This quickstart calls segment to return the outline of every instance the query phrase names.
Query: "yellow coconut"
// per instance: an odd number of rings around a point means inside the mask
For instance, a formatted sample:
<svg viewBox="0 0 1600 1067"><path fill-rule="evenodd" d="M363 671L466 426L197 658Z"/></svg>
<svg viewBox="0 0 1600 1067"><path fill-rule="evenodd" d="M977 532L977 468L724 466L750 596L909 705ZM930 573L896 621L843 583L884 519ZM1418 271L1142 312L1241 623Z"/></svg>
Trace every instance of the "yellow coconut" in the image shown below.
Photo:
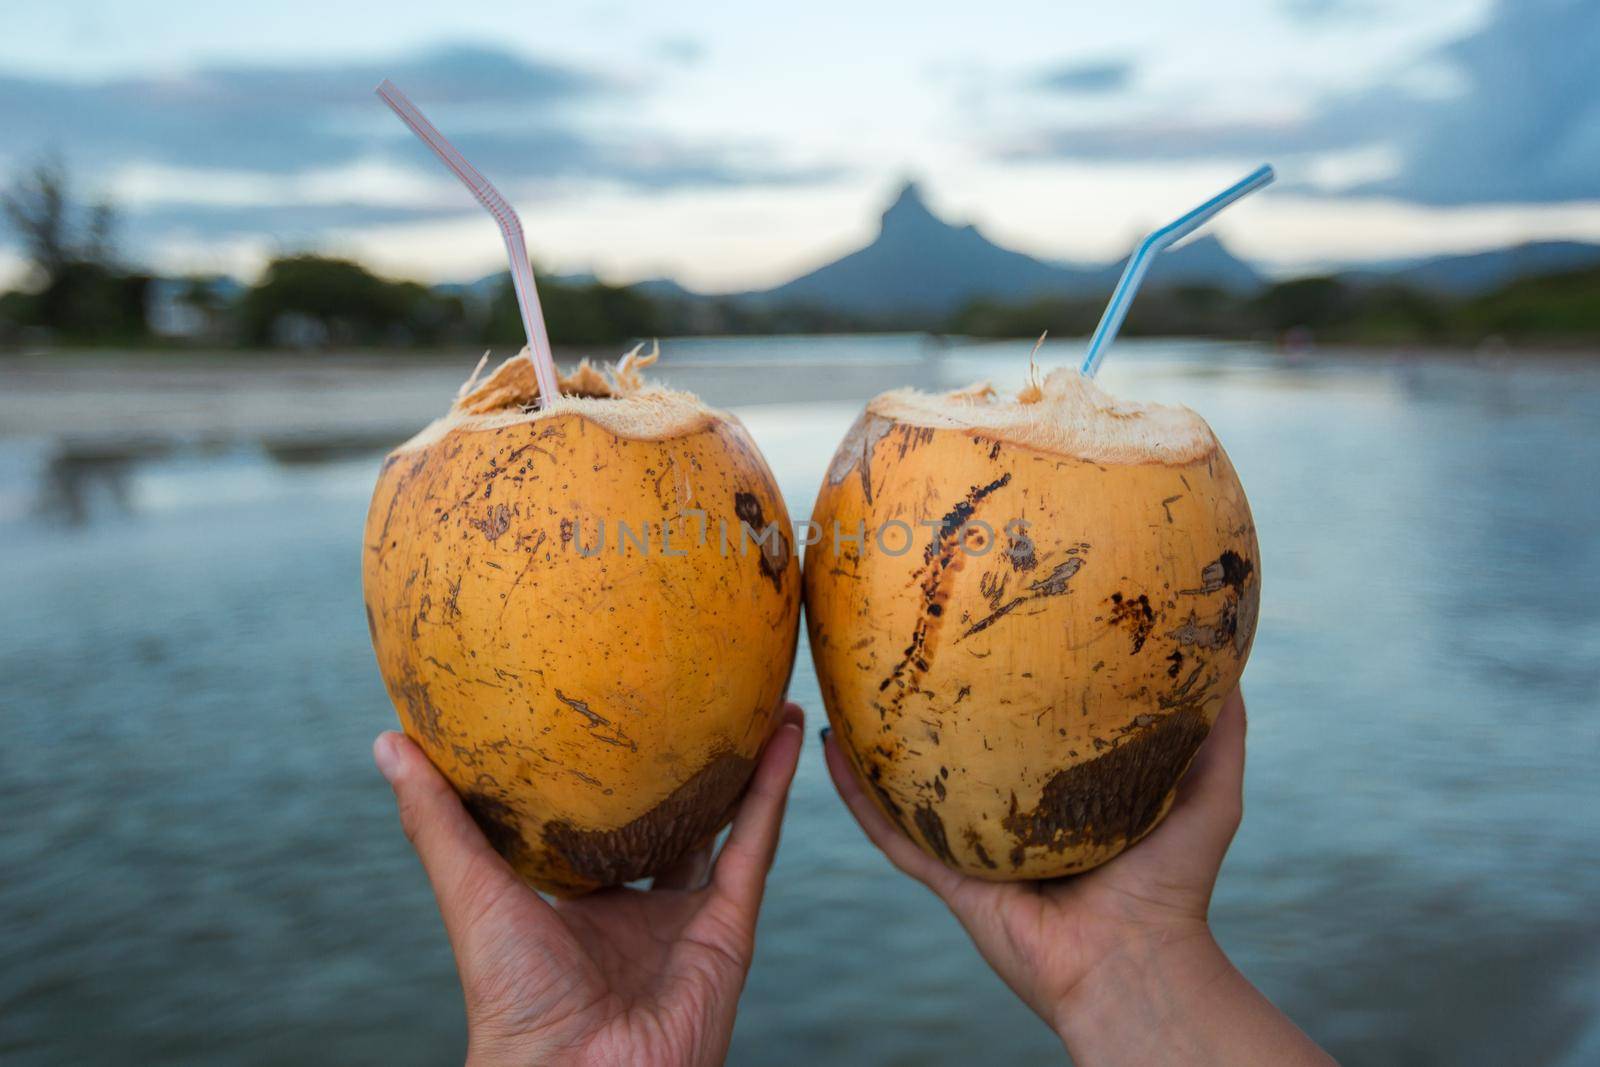
<svg viewBox="0 0 1600 1067"><path fill-rule="evenodd" d="M452 782L490 840L530 885L567 896L655 874L712 838L727 822L775 725L793 662L799 611L799 575L785 506L768 467L738 419L705 407L691 394L644 386L631 356L608 378L586 365L562 382L564 395L538 411L532 363L521 356L507 362L384 462L366 524L363 574L368 620L380 669L406 732Z"/></svg>
<svg viewBox="0 0 1600 1067"><path fill-rule="evenodd" d="M1205 421L1187 409L1119 402L1073 371L1060 371L1012 399L984 387L939 396L901 389L871 401L834 456L814 510L821 540L806 550L805 587L809 636L830 721L853 766L882 810L916 843L951 867L994 881L1050 878L1093 868L1148 833L1164 816L1180 779L1244 668L1258 614L1260 580L1255 527L1235 469Z"/></svg>

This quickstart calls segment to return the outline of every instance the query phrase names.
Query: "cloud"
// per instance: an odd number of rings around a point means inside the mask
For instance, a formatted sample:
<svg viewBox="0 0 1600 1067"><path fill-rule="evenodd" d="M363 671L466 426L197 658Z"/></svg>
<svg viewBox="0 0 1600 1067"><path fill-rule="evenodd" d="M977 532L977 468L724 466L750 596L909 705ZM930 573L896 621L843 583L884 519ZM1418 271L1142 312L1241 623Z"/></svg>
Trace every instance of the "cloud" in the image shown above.
<svg viewBox="0 0 1600 1067"><path fill-rule="evenodd" d="M1103 59L1073 62L1043 70L1030 79L1031 87L1044 92L1067 95L1083 95L1109 93L1126 88L1130 83L1136 67L1131 61L1120 59Z"/></svg>
<svg viewBox="0 0 1600 1067"><path fill-rule="evenodd" d="M1087 125L1041 129L1021 140L997 146L998 155L1014 159L1060 158L1129 161L1306 157L1363 149L1384 149L1395 159L1392 174L1338 191L1392 196L1423 204L1542 203L1600 199L1600 79L1594 76L1594 57L1600 54L1600 5L1588 0L1501 0L1485 26L1454 43L1421 56L1401 76L1366 89L1325 99L1300 114L1279 118L1191 119L1163 116L1117 126ZM1418 74L1443 66L1450 77L1430 80Z"/></svg>
<svg viewBox="0 0 1600 1067"><path fill-rule="evenodd" d="M1590 0L1502 0L1485 29L1448 47L1439 57L1457 69L1466 89L1457 97L1414 103L1399 171L1390 178L1365 188L1432 204L1600 200L1600 77L1596 76L1596 57L1600 55L1600 5Z"/></svg>
<svg viewBox="0 0 1600 1067"><path fill-rule="evenodd" d="M830 168L789 166L774 161L770 145L687 139L641 124L638 105L649 83L486 47L452 46L381 62L211 66L180 74L83 82L0 75L0 114L7 116L0 165L15 169L48 152L65 158L80 186L93 191L116 187L121 176L142 170L172 173L175 181L155 201L124 204L125 232L150 241L166 233L308 235L321 228L438 217L478 210L469 200L423 193L399 204L365 203L359 189L318 196L302 179L309 174L377 166L438 180L444 173L432 156L372 93L374 85L386 75L406 89L473 162L509 191L531 185L594 182L644 190L814 182L837 174ZM254 192L237 203L218 204L207 186L254 175Z"/></svg>
<svg viewBox="0 0 1600 1067"><path fill-rule="evenodd" d="M287 173L308 167L338 165L369 154L392 153L408 134L377 104L371 89L382 77L391 76L440 120L464 108L497 109L506 116L542 113L559 117L576 103L625 89L591 72L481 48L459 46L440 49L388 63L210 67L172 76L144 76L89 83L0 76L0 112L8 116L5 149L14 156L48 147L99 166L127 163L154 163Z"/></svg>
<svg viewBox="0 0 1600 1067"><path fill-rule="evenodd" d="M688 37L670 37L659 41L658 50L663 58L684 67L696 66L702 63L707 55L707 48L701 41Z"/></svg>
<svg viewBox="0 0 1600 1067"><path fill-rule="evenodd" d="M223 237L269 235L283 243L313 245L330 230L422 221L463 215L469 212L345 201L309 204L222 205L202 204L163 204L144 206L120 215L116 237L119 245L136 247L144 242L184 234Z"/></svg>
<svg viewBox="0 0 1600 1067"><path fill-rule="evenodd" d="M1377 14L1378 5L1367 0L1280 0L1278 7L1291 21L1305 23L1322 23L1347 20Z"/></svg>

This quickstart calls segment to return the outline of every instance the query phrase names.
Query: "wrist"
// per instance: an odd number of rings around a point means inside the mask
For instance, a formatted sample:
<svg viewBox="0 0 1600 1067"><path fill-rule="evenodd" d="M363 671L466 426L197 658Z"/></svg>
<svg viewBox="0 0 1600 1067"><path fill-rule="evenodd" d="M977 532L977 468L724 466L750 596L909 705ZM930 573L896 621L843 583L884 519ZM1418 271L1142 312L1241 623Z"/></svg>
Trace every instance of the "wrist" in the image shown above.
<svg viewBox="0 0 1600 1067"><path fill-rule="evenodd" d="M1195 1031L1187 1022L1204 995L1220 981L1237 974L1202 919L1153 929L1123 940L1102 958L1062 997L1050 1022L1076 1063L1141 1062L1141 1058L1128 1056L1138 1046L1150 1049L1155 1063L1188 1044Z"/></svg>
<svg viewBox="0 0 1600 1067"><path fill-rule="evenodd" d="M581 1063L583 1059L581 1049L528 1034L495 1034L469 1025L465 1067L522 1067L534 1064L562 1064Z"/></svg>

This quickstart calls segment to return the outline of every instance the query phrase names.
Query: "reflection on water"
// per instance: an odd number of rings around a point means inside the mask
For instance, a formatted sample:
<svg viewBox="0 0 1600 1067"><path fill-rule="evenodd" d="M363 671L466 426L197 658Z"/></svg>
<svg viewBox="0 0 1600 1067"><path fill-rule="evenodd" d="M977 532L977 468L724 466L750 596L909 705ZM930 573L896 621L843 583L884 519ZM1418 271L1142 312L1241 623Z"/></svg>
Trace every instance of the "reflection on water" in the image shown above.
<svg viewBox="0 0 1600 1067"><path fill-rule="evenodd" d="M1212 421L1243 477L1259 522L1264 590L1259 636L1246 681L1252 715L1246 819L1216 893L1216 927L1237 962L1306 1028L1351 1063L1581 1063L1600 1062L1600 864L1595 857L1600 737L1600 499L1591 489L1600 459L1600 372L1580 363L1515 366L1373 360L1278 366L1260 354L1209 346L1152 345L1121 350L1103 374L1114 392L1190 404ZM429 895L366 753L371 736L394 721L372 663L359 603L358 538L377 457L359 434L307 443L154 448L127 455L64 455L59 442L0 443L0 532L9 600L0 622L0 703L9 732L0 752L0 1056L8 1062L442 1062L458 1056L462 1034L453 968ZM734 1044L735 1063L1053 1062L1057 1046L987 970L943 907L872 852L833 795L809 737ZM763 385L778 372L685 344L730 403L765 449L796 516L806 514L823 468L872 379L859 366L824 384L843 396ZM875 338L857 357L935 384L1020 383L1029 345L986 346L931 356L907 342ZM792 695L820 717L816 684L803 648ZM791 340L780 359L816 350Z"/></svg>
<svg viewBox="0 0 1600 1067"><path fill-rule="evenodd" d="M87 522L91 514L105 505L118 512L126 512L129 507L128 479L137 457L120 451L108 454L81 454L63 450L52 457L41 473L35 510L44 517L57 519L72 526Z"/></svg>

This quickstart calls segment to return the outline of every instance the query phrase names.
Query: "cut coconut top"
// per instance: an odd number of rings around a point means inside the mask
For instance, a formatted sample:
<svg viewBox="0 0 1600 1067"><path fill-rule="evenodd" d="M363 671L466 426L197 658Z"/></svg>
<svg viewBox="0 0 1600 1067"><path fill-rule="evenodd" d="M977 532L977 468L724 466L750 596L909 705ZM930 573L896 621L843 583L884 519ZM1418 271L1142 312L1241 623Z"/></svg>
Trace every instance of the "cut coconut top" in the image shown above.
<svg viewBox="0 0 1600 1067"><path fill-rule="evenodd" d="M947 393L931 394L908 388L883 393L868 404L868 412L896 422L915 426L971 430L1033 448L1095 462L1118 463L1185 463L1204 458L1218 445L1215 436L1204 420L1189 408L1124 401L1111 396L1073 368L1060 368L1040 383L1030 383L1013 398L1003 397L986 383Z"/></svg>
<svg viewBox="0 0 1600 1067"><path fill-rule="evenodd" d="M562 394L541 408L536 406L539 390L532 363L526 351L504 362L479 383L477 371L464 383L449 413L429 425L395 451L403 452L431 445L453 430L487 430L515 424L532 423L567 414L581 415L621 438L659 440L697 431L721 415L704 405L694 394L645 383L641 370L655 362L659 352L641 355L642 344L623 356L608 373L584 360L559 382Z"/></svg>

